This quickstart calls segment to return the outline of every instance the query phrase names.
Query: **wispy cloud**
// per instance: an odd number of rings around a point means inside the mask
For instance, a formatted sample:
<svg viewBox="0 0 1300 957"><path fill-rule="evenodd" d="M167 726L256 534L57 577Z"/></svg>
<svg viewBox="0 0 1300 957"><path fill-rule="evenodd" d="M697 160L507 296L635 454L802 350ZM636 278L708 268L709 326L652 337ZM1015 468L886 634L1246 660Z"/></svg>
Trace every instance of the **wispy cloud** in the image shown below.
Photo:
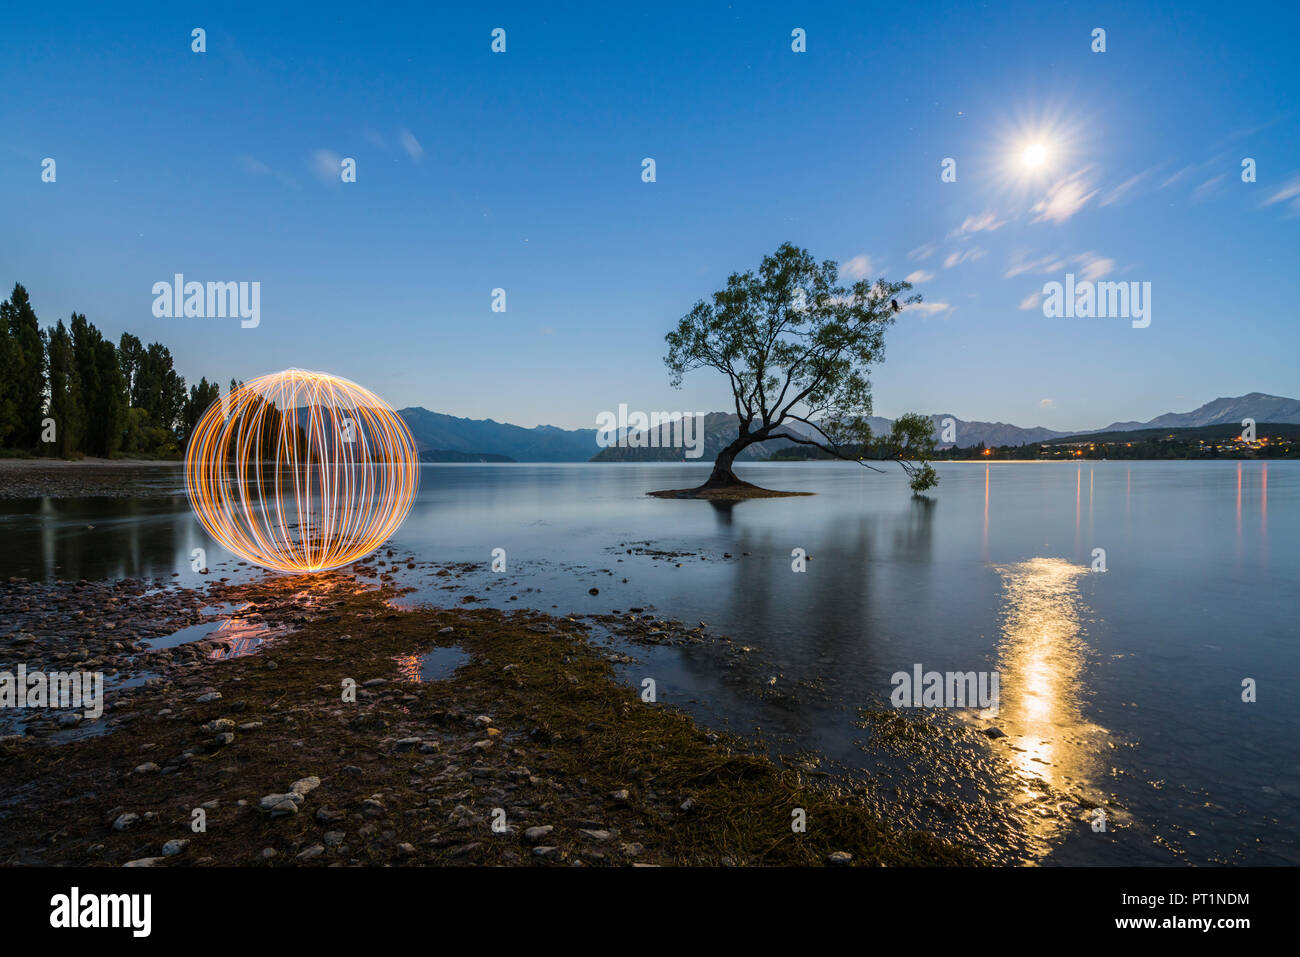
<svg viewBox="0 0 1300 957"><path fill-rule="evenodd" d="M1037 308L1041 304L1043 297L1042 292L1034 292L1022 300L1018 307L1020 311L1025 311Z"/></svg>
<svg viewBox="0 0 1300 957"><path fill-rule="evenodd" d="M1163 189L1179 181L1194 169L1194 166L1185 166L1167 178L1161 183L1159 188Z"/></svg>
<svg viewBox="0 0 1300 957"><path fill-rule="evenodd" d="M924 315L935 315L950 311L952 308L951 304L944 302L921 302L909 304L903 307L904 311L918 312Z"/></svg>
<svg viewBox="0 0 1300 957"><path fill-rule="evenodd" d="M937 249L936 243L927 243L914 249L908 253L908 259L914 261L923 261L933 256Z"/></svg>
<svg viewBox="0 0 1300 957"><path fill-rule="evenodd" d="M1115 260L1099 256L1092 252L1086 252L1073 257L1072 261L1080 266L1082 278L1088 281L1095 281L1102 278L1112 272L1116 266Z"/></svg>
<svg viewBox="0 0 1300 957"><path fill-rule="evenodd" d="M1283 187L1264 201L1263 206L1267 207L1281 203L1287 203L1291 215L1300 215L1300 174L1291 178Z"/></svg>
<svg viewBox="0 0 1300 957"><path fill-rule="evenodd" d="M1058 256L1048 256L1030 260L1025 259L1021 252L1008 266L1003 278L1010 278L1027 273L1033 273L1044 274L1058 272L1065 267L1065 260Z"/></svg>
<svg viewBox="0 0 1300 957"><path fill-rule="evenodd" d="M958 250L951 253L944 259L943 264L945 269L952 268L957 265L964 262L977 260L983 257L987 251L979 247L974 247L964 250Z"/></svg>
<svg viewBox="0 0 1300 957"><path fill-rule="evenodd" d="M917 283L929 281L934 278L934 273L922 269L918 269L910 273L905 277L905 281L911 283Z"/></svg>
<svg viewBox="0 0 1300 957"><path fill-rule="evenodd" d="M1108 191L1099 201L1098 205L1103 207L1112 205L1122 200L1130 194L1135 188L1140 183L1159 167L1153 167L1131 177Z"/></svg>
<svg viewBox="0 0 1300 957"><path fill-rule="evenodd" d="M1219 186L1226 178L1226 174L1219 174L1199 184L1192 192L1192 198L1193 202L1197 202L1205 200L1214 194Z"/></svg>
<svg viewBox="0 0 1300 957"><path fill-rule="evenodd" d="M989 210L977 216L968 216L959 227L951 232L948 239L980 232L996 230L1001 226L1006 224L1007 220L998 218L995 212Z"/></svg>
<svg viewBox="0 0 1300 957"><path fill-rule="evenodd" d="M259 177L270 176L283 185L294 189L298 189L298 182L294 177L284 172L276 170L269 165L254 157L247 155L241 155L237 159L240 166L248 175Z"/></svg>
<svg viewBox="0 0 1300 957"><path fill-rule="evenodd" d="M339 182L342 158L336 153L327 149L318 149L311 154L309 165L317 177L325 182Z"/></svg>
<svg viewBox="0 0 1300 957"><path fill-rule="evenodd" d="M399 139L403 148L414 161L419 162L423 155L424 151L421 145L409 129L402 128L399 132Z"/></svg>
<svg viewBox="0 0 1300 957"><path fill-rule="evenodd" d="M1099 192L1094 189L1088 177L1092 167L1086 167L1071 174L1053 185L1046 196L1032 207L1032 211L1038 213L1033 222L1049 221L1062 223L1067 221L1084 207L1089 200Z"/></svg>
<svg viewBox="0 0 1300 957"><path fill-rule="evenodd" d="M863 279L870 275L872 271L871 259L865 254L860 254L845 262L841 267L841 274L854 279Z"/></svg>
<svg viewBox="0 0 1300 957"><path fill-rule="evenodd" d="M248 173L254 175L269 175L271 172L271 167L251 156L244 155L239 157L239 161L242 168Z"/></svg>
<svg viewBox="0 0 1300 957"><path fill-rule="evenodd" d="M1044 398L1039 400L1039 406L1044 409L1051 409L1055 407L1054 399L1048 398Z"/></svg>

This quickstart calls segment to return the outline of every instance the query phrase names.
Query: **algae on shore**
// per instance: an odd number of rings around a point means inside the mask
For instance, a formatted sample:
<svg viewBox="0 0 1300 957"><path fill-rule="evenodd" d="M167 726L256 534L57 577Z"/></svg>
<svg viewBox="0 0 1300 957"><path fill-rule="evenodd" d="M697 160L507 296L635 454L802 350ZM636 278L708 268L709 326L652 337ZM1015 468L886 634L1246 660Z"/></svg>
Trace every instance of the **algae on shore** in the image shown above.
<svg viewBox="0 0 1300 957"><path fill-rule="evenodd" d="M506 613L486 608L398 609L396 588L365 586L338 572L211 588L212 600L252 603L269 623L292 623L297 630L252 656L183 666L150 686L121 691L111 710L113 732L60 745L7 741L0 749L6 799L0 809L0 861L9 864L283 864L569 864L803 865L846 860L865 865L978 864L973 852L929 835L885 826L860 796L779 766L740 739L705 731L672 707L643 703L585 637L578 621L530 612ZM400 659L452 644L470 657L445 681L403 682ZM802 834L790 826L798 808L808 823Z"/></svg>

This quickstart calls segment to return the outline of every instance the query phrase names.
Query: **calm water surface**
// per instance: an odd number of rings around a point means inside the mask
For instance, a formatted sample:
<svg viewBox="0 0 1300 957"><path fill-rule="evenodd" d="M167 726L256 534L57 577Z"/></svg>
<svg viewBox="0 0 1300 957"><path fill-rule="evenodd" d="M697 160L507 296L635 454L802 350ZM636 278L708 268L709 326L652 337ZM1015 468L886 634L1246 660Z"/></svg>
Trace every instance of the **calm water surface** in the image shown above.
<svg viewBox="0 0 1300 957"><path fill-rule="evenodd" d="M682 705L705 721L777 740L784 749L808 749L884 783L934 784L934 760L922 770L882 757L867 741L858 710L888 708L891 675L920 663L927 671L998 671L1002 698L994 723L1009 737L985 745L1001 797L1012 803L1043 787L1114 802L1109 832L1044 815L1030 858L1047 863L1300 863L1300 652L1296 620L1300 578L1300 462L940 464L941 485L926 499L911 498L900 476L874 474L848 463L749 464L741 472L765 487L815 491L815 496L725 504L649 499L645 491L698 484L707 465L425 465L420 497L392 547L419 560L475 564L452 590L425 567L405 575L415 601L448 604L469 593L494 606L590 614L641 607L728 635L754 650L730 669L706 647L633 649L639 662L622 670L630 681L655 676L659 700ZM181 493L174 498L0 501L0 577L144 577L199 584L189 565L192 548L204 547L214 576L250 574L203 533ZM493 548L507 549L507 574L488 570ZM790 569L794 547L811 556L802 575ZM1258 682L1257 703L1242 702L1242 681ZM1104 549L1106 572L1094 571L1095 549Z"/></svg>

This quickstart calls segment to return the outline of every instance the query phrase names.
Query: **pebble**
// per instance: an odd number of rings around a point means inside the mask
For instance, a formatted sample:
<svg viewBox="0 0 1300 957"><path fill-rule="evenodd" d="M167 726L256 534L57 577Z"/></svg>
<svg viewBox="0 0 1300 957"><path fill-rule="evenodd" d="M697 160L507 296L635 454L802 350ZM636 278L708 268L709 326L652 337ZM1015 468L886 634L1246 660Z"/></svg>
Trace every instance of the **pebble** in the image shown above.
<svg viewBox="0 0 1300 957"><path fill-rule="evenodd" d="M827 864L840 866L850 864L853 858L851 853L844 851L834 851L826 859Z"/></svg>
<svg viewBox="0 0 1300 957"><path fill-rule="evenodd" d="M271 811L273 816L280 816L286 814L296 814L298 810L298 804L303 800L302 795L292 792L288 793L264 795L259 802L259 808Z"/></svg>
<svg viewBox="0 0 1300 957"><path fill-rule="evenodd" d="M310 860L320 856L324 853L325 849L323 845L319 844L314 844L297 854L295 859L301 861Z"/></svg>
<svg viewBox="0 0 1300 957"><path fill-rule="evenodd" d="M113 829L117 831L125 831L139 821L139 814L128 812L120 815L113 823Z"/></svg>
<svg viewBox="0 0 1300 957"><path fill-rule="evenodd" d="M215 691L200 695L195 699L197 703L202 704L220 700L222 697L221 693Z"/></svg>
<svg viewBox="0 0 1300 957"><path fill-rule="evenodd" d="M531 844L538 844L549 835L554 829L554 825L533 826L525 830L524 839Z"/></svg>
<svg viewBox="0 0 1300 957"><path fill-rule="evenodd" d="M165 843L162 848L162 852L164 857L176 856L182 853L189 841L185 839L175 839Z"/></svg>

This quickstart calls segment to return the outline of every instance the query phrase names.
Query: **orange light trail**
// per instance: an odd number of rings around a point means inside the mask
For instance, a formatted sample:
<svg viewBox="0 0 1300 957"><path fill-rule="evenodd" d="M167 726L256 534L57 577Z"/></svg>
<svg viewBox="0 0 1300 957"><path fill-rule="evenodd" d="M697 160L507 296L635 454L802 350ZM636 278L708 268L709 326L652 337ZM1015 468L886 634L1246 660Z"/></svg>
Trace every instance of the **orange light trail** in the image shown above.
<svg viewBox="0 0 1300 957"><path fill-rule="evenodd" d="M249 561L273 570L301 573L337 568L363 557L386 541L405 520L419 486L419 466L414 439L403 421L382 399L355 383L333 375L292 369L253 379L207 409L196 426L186 454L186 486L191 505L206 530L227 549Z"/></svg>

